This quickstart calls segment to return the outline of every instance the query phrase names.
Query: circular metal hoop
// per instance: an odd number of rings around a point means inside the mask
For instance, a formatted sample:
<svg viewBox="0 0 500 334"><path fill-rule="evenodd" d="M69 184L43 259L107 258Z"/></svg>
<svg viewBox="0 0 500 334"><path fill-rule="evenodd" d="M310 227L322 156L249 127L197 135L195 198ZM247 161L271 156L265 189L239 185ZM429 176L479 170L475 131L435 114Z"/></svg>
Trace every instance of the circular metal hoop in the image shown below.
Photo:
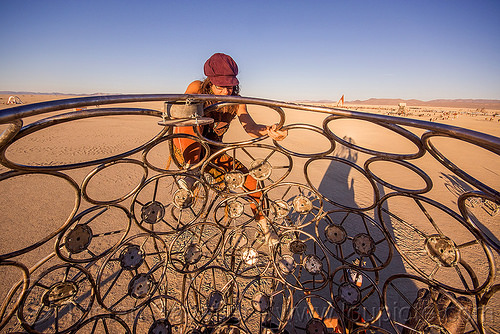
<svg viewBox="0 0 500 334"><path fill-rule="evenodd" d="M312 153L308 154L295 152L291 150L285 148L277 140L273 140L274 145L278 147L282 150L293 156L304 158L316 158L325 156L329 154L334 151L335 147L335 141L331 140L328 136L323 130L323 129L312 125L304 124L292 124L284 126L280 130L285 130L302 129L309 130L320 134L324 136L330 143L330 148L325 151L317 153Z"/></svg>
<svg viewBox="0 0 500 334"><path fill-rule="evenodd" d="M435 159L452 172L484 192L492 195L497 201L500 200L500 191L497 190L490 187L484 183L478 180L458 167L447 158L432 144L431 139L433 137L444 137L451 138L467 142L478 146L500 156L500 146L494 146L488 145L478 142L473 142L466 138L462 138L448 134L429 131L422 135L422 141L426 149Z"/></svg>
<svg viewBox="0 0 500 334"><path fill-rule="evenodd" d="M493 255L479 234L474 231L464 219L453 211L443 205L425 197L418 195L399 193L390 193L382 198L377 208L378 217L386 233L399 253L413 269L429 281L453 292L467 294L475 294L487 287L495 276L495 269ZM482 283L478 282L477 276L470 266L477 261L477 250L484 252L484 259L488 264L488 272ZM447 231L451 230L447 219L460 224L455 227L462 226L469 235L460 237L457 241L443 233L442 229L446 227ZM399 211L413 212L413 209L420 210L423 216L418 227L401 217ZM409 252L401 247L391 230L398 231L399 234L412 233L411 237L407 234L406 239L418 248ZM397 198L405 200L409 199L413 201L413 207L409 206L412 202L406 202L400 209L397 214L385 208L392 206L387 201L392 198ZM452 281L453 275L464 287L453 286L448 282ZM477 247L476 251L463 252L470 247ZM434 219L433 214L438 219L448 224L438 224L438 220ZM470 276L469 282L464 275L463 270ZM428 224L422 225L426 218ZM440 272L440 278L435 277ZM397 226L393 226L396 222Z"/></svg>
<svg viewBox="0 0 500 334"><path fill-rule="evenodd" d="M321 290L329 284L330 262L327 253L319 243L314 236L300 230L287 230L280 235L278 243L274 249L273 254L273 262L275 269L275 273L288 285L297 290L310 292Z"/></svg>
<svg viewBox="0 0 500 334"><path fill-rule="evenodd" d="M363 211L367 211L375 208L379 200L379 193L376 185L373 179L364 169L352 162L346 159L341 158L332 156L326 156L326 157L310 159L305 163L304 168L304 175L308 185L324 200L331 204L335 205L339 207L347 209L351 209ZM369 182L373 190L373 203L365 207L360 208L358 207L350 207L343 204L335 201L325 196L313 185L309 176L309 167L314 161L327 160L333 161L344 164L354 169L364 176ZM348 180L343 180L346 182Z"/></svg>
<svg viewBox="0 0 500 334"><path fill-rule="evenodd" d="M440 287L433 284L424 278L408 274L397 274L388 278L384 284L383 289L385 308L392 326L398 334L410 329L418 332L433 329L438 332L449 333L443 321L448 321L447 317L436 316L436 312L445 312L450 316L452 313L450 308L452 307L460 311L457 315L461 313L468 325L464 332L469 332L482 333L471 316L470 311L466 309L462 302L466 299L471 300L467 297L458 297ZM397 309L393 313L388 304L390 294L391 296L392 306ZM412 303L411 295L416 292L416 298ZM411 283L399 283L399 288L395 282L402 282L405 280ZM417 290L417 286L426 286L426 288L421 288ZM392 295L398 296L397 301ZM394 304L399 302L405 305ZM400 316L406 318L401 320Z"/></svg>
<svg viewBox="0 0 500 334"><path fill-rule="evenodd" d="M321 243L329 253L333 257L345 265L349 265L361 270L368 271L379 271L389 265L393 254L392 245L389 238L376 221L364 213L353 210L333 210L324 213L321 218L315 225L316 235Z"/></svg>
<svg viewBox="0 0 500 334"><path fill-rule="evenodd" d="M147 167L140 161L132 159L120 159L104 164L97 167L88 174L83 181L81 189L83 198L89 202L96 205L106 205L115 204L123 201L134 194L143 184L146 179L147 179L148 171ZM142 177L137 186L127 193L119 198L106 201L101 201L90 197L87 192L87 188L89 183L94 176L105 169L118 164L133 164L138 165L142 168L144 172Z"/></svg>
<svg viewBox="0 0 500 334"><path fill-rule="evenodd" d="M291 313L291 309L293 305L293 293L282 281L275 277L267 277L263 276L253 280L247 284L242 292L241 301L239 304L239 310L240 318L246 320L242 323L249 332L254 332L258 327L258 333L266 333L266 330L277 332L281 332L287 324Z"/></svg>
<svg viewBox="0 0 500 334"><path fill-rule="evenodd" d="M249 226L235 229L230 232L226 238L223 247L222 254L224 267L234 273L236 276L246 278L257 278L264 274L270 266L272 261L272 256L269 251L268 245L263 234L258 228Z"/></svg>
<svg viewBox="0 0 500 334"><path fill-rule="evenodd" d="M208 222L201 222L192 224L178 234L172 241L169 248L170 261L174 269L178 272L184 274L198 272L209 265L215 260L221 249L224 241L224 229L216 224Z"/></svg>
<svg viewBox="0 0 500 334"><path fill-rule="evenodd" d="M120 243L124 240L130 229L131 225L131 215L127 209L118 205L108 205L106 206L94 206L80 213L76 216L72 220L64 232L59 234L56 240L55 249L56 254L64 261L72 263L86 263L95 261L105 256L118 247ZM97 225L100 219L105 217L105 213L114 208L120 210L125 216L126 222L122 229L115 230L115 226L109 226L109 221L104 219L105 226L95 226L94 221ZM96 241L96 238L103 238L111 242ZM87 218L85 222L81 223L85 218ZM117 222L116 218L111 221ZM102 248L103 243L105 248Z"/></svg>
<svg viewBox="0 0 500 334"><path fill-rule="evenodd" d="M157 139L149 144L144 150L142 154L142 158L145 164L150 168L155 171L162 173L171 174L175 174L182 173L195 170L199 168L205 161L207 156L210 151L208 144L204 142L198 137L186 134L179 133L177 134L170 134L161 138ZM180 162L176 155L174 147L173 141L180 138L192 140L197 143L202 149L200 155L201 156L205 157L195 164L188 166ZM167 162L167 168L161 168L154 165L148 160L148 155L153 149L161 144L167 140L170 153L169 157L180 170L175 170L169 169L171 163Z"/></svg>
<svg viewBox="0 0 500 334"><path fill-rule="evenodd" d="M176 233L182 230L187 226L194 222L204 213L208 198L208 189L204 182L200 179L190 174L159 174L148 179L133 197L130 211L138 227L149 233L154 233L159 235ZM188 187L188 181L192 186Z"/></svg>
<svg viewBox="0 0 500 334"><path fill-rule="evenodd" d="M412 142L418 148L418 152L411 154L398 154L383 152L367 149L344 140L333 133L328 126L331 121L338 119L342 119L347 117L333 115L326 117L323 123L323 128L325 132L329 136L341 144L354 150L372 155L395 159L402 159L407 160L412 159L416 159L423 156L425 152L423 145L419 137L415 135L411 132L395 124L385 123L386 122L370 121L370 122L392 131L402 136ZM366 120L358 119L362 122Z"/></svg>
<svg viewBox="0 0 500 334"><path fill-rule="evenodd" d="M396 191L416 194L420 194L425 193L431 190L433 185L430 177L422 170L416 166L406 161L402 160L398 160L390 159L383 157L373 157L365 161L364 168L369 175L378 182L383 185L391 189ZM391 184L385 181L378 177L370 170L370 165L371 165L379 161L385 161L397 164L402 166L416 173L420 177L422 178L425 183L425 187L418 189L410 189L398 187Z"/></svg>
<svg viewBox="0 0 500 334"><path fill-rule="evenodd" d="M97 301L104 309L115 314L126 314L136 310L143 306L159 290L165 275L167 259L167 250L164 241L159 237L153 234L142 233L131 237L126 240L108 256L99 269L97 276Z"/></svg>
<svg viewBox="0 0 500 334"><path fill-rule="evenodd" d="M214 267L208 267L200 271L194 276L189 285L186 299L187 309L192 318L196 323L207 326L217 326L229 320L236 310L239 300L239 286L233 274L226 270L220 267L212 266Z"/></svg>
<svg viewBox="0 0 500 334"><path fill-rule="evenodd" d="M477 313L478 323L483 333L488 333L492 332L498 323L495 319L495 315L498 310L498 305L489 305L490 302L495 295L498 301L499 294L497 294L500 290L500 284L495 284L487 289L487 290L481 298L479 302L478 307ZM486 314L488 312L492 312L491 317L487 317Z"/></svg>
<svg viewBox="0 0 500 334"><path fill-rule="evenodd" d="M37 332L53 326L56 333L67 333L78 327L89 313L93 304L95 296L95 284L91 275L88 270L78 265L70 264L60 264L52 267L44 271L32 285L27 292L20 304L18 310L18 318L23 328L29 332ZM29 317L27 316L32 309L35 312ZM31 308L32 304L36 305L36 310ZM64 317L65 320L61 322Z"/></svg>
<svg viewBox="0 0 500 334"><path fill-rule="evenodd" d="M116 115L140 115L159 116L157 111L145 109L127 108L104 108L102 109L83 110L81 111L68 113L50 117L28 125L21 129L17 135L8 143L4 146L0 148L0 163L8 168L20 170L37 171L49 171L73 169L101 164L110 162L114 160L124 158L138 152L147 146L149 143L162 136L168 131L168 127L163 128L155 137L146 143L138 147L123 153L106 158L78 163L46 166L26 165L17 164L6 158L6 151L11 144L24 137L35 132L52 126L71 121L93 117Z"/></svg>
<svg viewBox="0 0 500 334"><path fill-rule="evenodd" d="M263 192L260 201L260 210L267 218L270 223L274 226L286 229L300 229L313 223L321 216L323 208L323 202L316 192L308 186L302 184L290 182L282 182Z"/></svg>
<svg viewBox="0 0 500 334"><path fill-rule="evenodd" d="M45 237L29 246L23 248L12 252L0 255L0 260L4 260L24 254L39 247L65 229L70 223L72 219L78 210L80 203L81 199L80 194L80 189L78 185L72 178L65 174L58 172L39 172L12 171L0 174L0 182L7 179L19 176L26 175L48 175L57 177L62 179L68 182L75 192L75 201L74 206L66 221L55 231L54 231Z"/></svg>
<svg viewBox="0 0 500 334"><path fill-rule="evenodd" d="M378 288L378 283L365 273L358 269L351 266L339 266L331 275L331 293L332 297L339 310L343 310L344 323L359 326L366 326L374 324L382 315L384 307L383 298L381 293ZM376 306L376 311L370 308L370 306Z"/></svg>
<svg viewBox="0 0 500 334"><path fill-rule="evenodd" d="M259 204L253 197L246 195L236 196L227 198L218 203L214 210L214 219L216 223L225 228L230 229L245 227L255 221L257 208L258 208Z"/></svg>

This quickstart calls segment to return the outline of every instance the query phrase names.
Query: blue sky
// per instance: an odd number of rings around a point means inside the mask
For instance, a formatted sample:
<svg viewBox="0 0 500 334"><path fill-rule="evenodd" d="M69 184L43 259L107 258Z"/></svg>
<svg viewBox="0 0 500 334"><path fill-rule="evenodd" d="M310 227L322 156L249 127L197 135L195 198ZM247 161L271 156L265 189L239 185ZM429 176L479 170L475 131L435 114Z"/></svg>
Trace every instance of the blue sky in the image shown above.
<svg viewBox="0 0 500 334"><path fill-rule="evenodd" d="M231 54L240 67L241 95L289 101L302 100L337 99L344 93L346 100L374 98L397 98L429 100L440 98L471 98L500 99L500 1L416 0L384 1L356 0L332 1L216 1L179 1L112 1L0 0L0 90L75 93L183 93L190 81L203 78L203 62L215 52Z"/></svg>

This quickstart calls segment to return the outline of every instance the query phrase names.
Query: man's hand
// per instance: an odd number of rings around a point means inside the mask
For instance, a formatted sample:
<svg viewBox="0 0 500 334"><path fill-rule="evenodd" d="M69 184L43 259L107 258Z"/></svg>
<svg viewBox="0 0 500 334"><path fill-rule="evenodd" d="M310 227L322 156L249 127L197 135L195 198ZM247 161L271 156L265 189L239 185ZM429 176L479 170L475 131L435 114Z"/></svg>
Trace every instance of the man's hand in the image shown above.
<svg viewBox="0 0 500 334"><path fill-rule="evenodd" d="M286 138L288 134L288 131L286 130L277 130L277 124L273 124L272 126L268 127L268 133L269 137L277 141L280 141Z"/></svg>
<svg viewBox="0 0 500 334"><path fill-rule="evenodd" d="M461 296L455 299L463 307L464 311L446 295L431 287L430 289L420 289L417 293L417 297L413 303L406 324L409 327L419 332L439 332L438 328L443 328L452 334L463 334L466 327L468 316L472 313L473 305L472 301L466 297ZM405 328L402 334L413 333L411 330Z"/></svg>

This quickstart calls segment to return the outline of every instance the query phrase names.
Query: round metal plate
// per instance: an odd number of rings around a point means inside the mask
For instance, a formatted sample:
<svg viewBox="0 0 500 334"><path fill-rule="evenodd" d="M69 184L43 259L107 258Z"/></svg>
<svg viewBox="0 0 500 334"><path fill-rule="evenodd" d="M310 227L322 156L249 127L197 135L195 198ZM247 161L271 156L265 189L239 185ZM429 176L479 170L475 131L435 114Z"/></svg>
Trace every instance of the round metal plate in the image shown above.
<svg viewBox="0 0 500 334"><path fill-rule="evenodd" d="M78 286L74 282L70 281L56 283L50 287L42 297L42 301L45 306L52 307L58 307L68 303L72 302L74 298L78 292Z"/></svg>
<svg viewBox="0 0 500 334"><path fill-rule="evenodd" d="M194 202L194 197L192 192L188 190L182 189L178 189L174 194L173 198L173 202L176 207L180 209L185 209L191 207Z"/></svg>
<svg viewBox="0 0 500 334"><path fill-rule="evenodd" d="M85 250L90 245L92 238L92 231L90 227L86 224L78 224L68 233L65 239L65 246L68 251L73 254L79 253Z"/></svg>
<svg viewBox="0 0 500 334"><path fill-rule="evenodd" d="M460 258L458 249L453 241L445 236L437 235L432 235L426 239L425 244L425 249L429 257L434 261L442 266L447 267L456 266Z"/></svg>
<svg viewBox="0 0 500 334"><path fill-rule="evenodd" d="M339 245L345 242L347 238L347 234L345 230L342 226L338 225L330 225L326 227L324 232L326 237L329 242Z"/></svg>
<svg viewBox="0 0 500 334"><path fill-rule="evenodd" d="M135 245L128 245L121 253L119 258L121 267L128 270L133 270L138 268L142 264L144 260L144 256L139 246Z"/></svg>
<svg viewBox="0 0 500 334"><path fill-rule="evenodd" d="M346 304L351 306L355 306L359 304L361 301L361 293L358 287L355 285L349 282L344 282L339 286L338 291L338 295L341 300Z"/></svg>
<svg viewBox="0 0 500 334"><path fill-rule="evenodd" d="M150 224L155 224L162 220L164 216L165 212L164 205L158 202L154 201L148 203L141 208L141 217L144 222Z"/></svg>
<svg viewBox="0 0 500 334"><path fill-rule="evenodd" d="M365 233L358 233L353 239L353 247L357 254L361 256L367 256L365 257L371 256L375 252L376 248L375 242L371 236Z"/></svg>
<svg viewBox="0 0 500 334"><path fill-rule="evenodd" d="M226 184L229 189L234 189L242 187L245 181L245 177L242 172L237 171L233 171L224 175L224 180Z"/></svg>
<svg viewBox="0 0 500 334"><path fill-rule="evenodd" d="M191 265L196 263L201 259L202 255L202 251L200 247L196 244L192 244L187 247L186 248L184 252L184 258L185 262Z"/></svg>
<svg viewBox="0 0 500 334"><path fill-rule="evenodd" d="M263 159L256 159L251 163L249 171L250 175L255 178L255 179L260 181L268 179L271 176L272 172L272 168L271 164L267 161Z"/></svg>
<svg viewBox="0 0 500 334"><path fill-rule="evenodd" d="M207 301L207 307L210 312L214 312L214 313L220 310L224 305L224 297L222 293L218 291L212 291Z"/></svg>
<svg viewBox="0 0 500 334"><path fill-rule="evenodd" d="M258 312L262 313L266 312L269 308L271 303L270 302L270 298L265 293L258 291L252 298L252 307Z"/></svg>
<svg viewBox="0 0 500 334"><path fill-rule="evenodd" d="M170 324L167 319L158 319L152 324L148 332L148 334L172 334L172 327Z"/></svg>
<svg viewBox="0 0 500 334"><path fill-rule="evenodd" d="M306 214L308 213L312 210L313 206L312 201L308 198L304 196L300 195L294 198L293 202L293 206L295 211L301 214Z"/></svg>
<svg viewBox="0 0 500 334"><path fill-rule="evenodd" d="M272 207L273 213L278 219L286 217L289 213L290 212L290 208L287 202L283 200L277 200L273 202Z"/></svg>
<svg viewBox="0 0 500 334"><path fill-rule="evenodd" d="M292 273L294 270L296 265L294 260L292 256L288 255L283 255L278 262L278 266L281 272L287 275L288 274Z"/></svg>
<svg viewBox="0 0 500 334"><path fill-rule="evenodd" d="M142 273L133 277L130 282L128 287L129 295L137 299L141 299L146 297L149 293L154 284L154 283L150 275Z"/></svg>
<svg viewBox="0 0 500 334"><path fill-rule="evenodd" d="M320 274L323 268L323 265L319 257L313 254L309 254L311 255L307 255L304 261L304 266L309 273L313 275L315 275Z"/></svg>
<svg viewBox="0 0 500 334"><path fill-rule="evenodd" d="M231 202L226 206L227 213L230 218L237 218L241 216L243 214L244 210L244 205L240 202L236 200Z"/></svg>

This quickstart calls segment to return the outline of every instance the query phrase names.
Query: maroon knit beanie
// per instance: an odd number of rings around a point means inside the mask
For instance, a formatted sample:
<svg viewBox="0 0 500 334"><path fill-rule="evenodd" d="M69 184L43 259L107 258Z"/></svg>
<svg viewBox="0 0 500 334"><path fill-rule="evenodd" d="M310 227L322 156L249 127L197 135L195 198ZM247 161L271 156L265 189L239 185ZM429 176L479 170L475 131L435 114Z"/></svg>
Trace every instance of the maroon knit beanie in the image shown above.
<svg viewBox="0 0 500 334"><path fill-rule="evenodd" d="M239 84L239 82L236 76L238 73L238 67L235 61L229 56L225 54L221 53L215 53L205 62L204 67L204 71L205 75L209 78L212 83L217 86L235 86Z"/></svg>

